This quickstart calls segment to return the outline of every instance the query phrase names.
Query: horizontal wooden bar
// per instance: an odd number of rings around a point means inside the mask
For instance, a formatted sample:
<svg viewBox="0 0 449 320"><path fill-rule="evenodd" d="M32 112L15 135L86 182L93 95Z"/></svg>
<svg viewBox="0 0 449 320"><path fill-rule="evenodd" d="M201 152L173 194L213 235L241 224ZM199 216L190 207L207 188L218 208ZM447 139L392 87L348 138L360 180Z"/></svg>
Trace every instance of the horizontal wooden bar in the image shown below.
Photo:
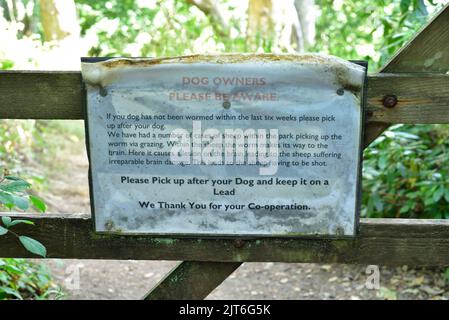
<svg viewBox="0 0 449 320"><path fill-rule="evenodd" d="M430 72L443 75L448 73L449 59L449 34L448 30L449 4L444 7L407 43L400 49L386 65L381 68L380 73L413 73L417 74L425 72ZM393 123L447 123L447 111L437 107L434 111L433 105L425 101L421 101L416 104L416 99L411 99L414 104L409 104L408 107L418 107L411 111L410 117L407 114L408 108L400 108L395 107L392 111L387 112L381 108L373 111L373 116L369 117L365 127L364 142L365 147L369 145L374 140ZM379 94L377 99L373 99L374 95L368 95L374 102L374 106L378 106L383 107L379 103ZM424 92L424 98L432 98L432 90ZM406 106L407 97L401 96L402 100L400 106ZM413 93L409 86L405 86L407 93ZM383 87L380 93L386 92L385 87ZM448 103L446 98L444 107L447 107ZM443 94L447 90L443 86Z"/></svg>
<svg viewBox="0 0 449 320"><path fill-rule="evenodd" d="M33 71L0 71L0 119L84 119L85 115L84 109L85 97L81 73L77 72Z"/></svg>
<svg viewBox="0 0 449 320"><path fill-rule="evenodd" d="M449 266L449 221L443 220L381 219L362 219L359 234L355 239L281 238L244 239L238 242L234 239L200 238L202 239L134 236L100 235L94 233L91 219L87 216L83 217L65 214L46 214L32 215L1 213L0 216L5 215L29 219L35 222L35 225L18 225L14 227L15 232L32 237L42 242L47 248L49 258L101 259L170 260L236 262L284 262L349 263L388 265L433 266ZM11 234L2 237L0 243L0 257L34 257L22 248L17 238Z"/></svg>
<svg viewBox="0 0 449 320"><path fill-rule="evenodd" d="M399 123L416 124L449 123L449 75L439 74L382 74L374 74L369 77L367 99L367 120L373 122L380 122L392 124ZM386 95L395 95L398 100L397 105L389 109L383 105L383 100Z"/></svg>
<svg viewBox="0 0 449 320"><path fill-rule="evenodd" d="M449 75L439 74L387 74L369 74L367 93L367 122L379 122L391 124L398 123L449 123ZM83 89L82 78L80 72L41 72L19 71L1 71L0 76L0 119L84 119L85 114L84 110L85 94ZM398 99L398 105L392 108L383 107L383 99L386 95L396 95Z"/></svg>

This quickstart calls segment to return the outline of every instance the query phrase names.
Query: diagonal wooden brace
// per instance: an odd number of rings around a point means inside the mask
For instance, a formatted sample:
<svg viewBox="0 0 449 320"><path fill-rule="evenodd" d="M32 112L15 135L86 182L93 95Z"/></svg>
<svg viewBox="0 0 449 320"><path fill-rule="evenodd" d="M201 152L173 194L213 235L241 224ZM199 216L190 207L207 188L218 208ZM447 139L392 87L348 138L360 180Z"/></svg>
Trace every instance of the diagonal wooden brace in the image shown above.
<svg viewBox="0 0 449 320"><path fill-rule="evenodd" d="M449 4L447 4L414 38L401 48L385 66L381 69L380 73L426 73L447 74L449 71ZM389 124L384 122L369 122L365 129L365 146L367 146L385 130L389 127Z"/></svg>
<svg viewBox="0 0 449 320"><path fill-rule="evenodd" d="M180 263L167 274L144 298L144 300L199 300L205 298L217 287L233 272L241 265L241 262L195 262L185 261Z"/></svg>

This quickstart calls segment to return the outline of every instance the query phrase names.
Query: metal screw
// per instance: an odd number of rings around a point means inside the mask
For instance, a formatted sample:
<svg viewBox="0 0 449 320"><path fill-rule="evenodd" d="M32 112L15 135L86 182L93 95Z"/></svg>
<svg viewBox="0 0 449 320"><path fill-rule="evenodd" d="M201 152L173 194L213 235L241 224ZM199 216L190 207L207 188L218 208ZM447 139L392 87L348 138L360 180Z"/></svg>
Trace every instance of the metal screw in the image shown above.
<svg viewBox="0 0 449 320"><path fill-rule="evenodd" d="M341 226L337 226L335 230L335 234L338 236L343 236L345 232L343 227Z"/></svg>
<svg viewBox="0 0 449 320"><path fill-rule="evenodd" d="M114 222L112 220L108 220L107 222L106 220L105 226L106 230L111 231L114 227Z"/></svg>
<svg viewBox="0 0 449 320"><path fill-rule="evenodd" d="M341 96L344 95L344 89L342 88L338 88L340 89L337 89L336 93Z"/></svg>
<svg viewBox="0 0 449 320"><path fill-rule="evenodd" d="M229 109L231 107L231 103L228 101L224 101L223 104L223 108L225 109Z"/></svg>
<svg viewBox="0 0 449 320"><path fill-rule="evenodd" d="M107 96L108 92L106 91L108 90L103 87L100 87L99 92L99 94L103 97Z"/></svg>
<svg viewBox="0 0 449 320"><path fill-rule="evenodd" d="M383 99L383 105L388 108L392 108L396 106L398 102L398 99L396 95L385 95Z"/></svg>
<svg viewBox="0 0 449 320"><path fill-rule="evenodd" d="M243 247L245 243L244 240L240 239L236 239L235 241L234 239L234 247L237 248L241 248Z"/></svg>

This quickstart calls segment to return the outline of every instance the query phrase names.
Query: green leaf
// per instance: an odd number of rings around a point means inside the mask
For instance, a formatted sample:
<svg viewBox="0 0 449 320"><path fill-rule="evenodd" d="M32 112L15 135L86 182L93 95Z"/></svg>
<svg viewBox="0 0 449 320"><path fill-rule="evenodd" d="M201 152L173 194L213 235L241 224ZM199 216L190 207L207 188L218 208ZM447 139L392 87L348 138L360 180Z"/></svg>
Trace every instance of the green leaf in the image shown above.
<svg viewBox="0 0 449 320"><path fill-rule="evenodd" d="M34 225L34 222L28 220L24 220L18 219L20 220L13 220L8 227L12 227L18 224L23 224Z"/></svg>
<svg viewBox="0 0 449 320"><path fill-rule="evenodd" d="M29 207L29 203L27 198L17 196L13 195L12 196L14 201L14 205L18 207L19 209L23 210L27 210Z"/></svg>
<svg viewBox="0 0 449 320"><path fill-rule="evenodd" d="M388 159L386 155L382 155L379 160L378 165L381 170L385 169L387 167L388 163Z"/></svg>
<svg viewBox="0 0 449 320"><path fill-rule="evenodd" d="M2 191L0 191L0 204L2 204L6 206L11 205L15 204L14 203L13 199L11 195Z"/></svg>
<svg viewBox="0 0 449 320"><path fill-rule="evenodd" d="M6 271L11 274L21 274L22 272L22 270L21 270L17 267L13 265L9 265L7 264L2 268Z"/></svg>
<svg viewBox="0 0 449 320"><path fill-rule="evenodd" d="M5 235L7 232L8 234L8 229L5 228L0 226L0 236Z"/></svg>
<svg viewBox="0 0 449 320"><path fill-rule="evenodd" d="M1 60L0 63L0 69L7 70L13 68L14 64L14 61L7 59L3 60Z"/></svg>
<svg viewBox="0 0 449 320"><path fill-rule="evenodd" d="M449 203L449 189L445 189L445 192L444 197L447 203L448 201Z"/></svg>
<svg viewBox="0 0 449 320"><path fill-rule="evenodd" d="M434 202L438 202L443 196L445 192L445 190L443 186L441 186L434 192L433 197Z"/></svg>
<svg viewBox="0 0 449 320"><path fill-rule="evenodd" d="M434 202L433 198L425 198L424 201L424 205L427 206L432 205Z"/></svg>
<svg viewBox="0 0 449 320"><path fill-rule="evenodd" d="M2 291L9 295L13 296L20 300L24 300L23 299L19 292L16 291L10 288L4 286L0 286L0 292L2 292Z"/></svg>
<svg viewBox="0 0 449 320"><path fill-rule="evenodd" d="M22 181L24 180L20 178L15 176L8 175L8 176L3 177L8 180L15 181Z"/></svg>
<svg viewBox="0 0 449 320"><path fill-rule="evenodd" d="M38 241L29 237L25 236L20 236L19 239L23 246L30 252L43 257L46 257L46 249L44 245L43 245Z"/></svg>
<svg viewBox="0 0 449 320"><path fill-rule="evenodd" d="M4 224L6 228L9 228L11 224L11 218L9 217L2 217L2 219L1 219L3 224Z"/></svg>
<svg viewBox="0 0 449 320"><path fill-rule="evenodd" d="M448 284L449 284L449 268L446 268L444 275L445 278Z"/></svg>
<svg viewBox="0 0 449 320"><path fill-rule="evenodd" d="M381 199L378 194L375 194L372 196L374 205L377 211L379 211L379 212L383 210L383 203Z"/></svg>
<svg viewBox="0 0 449 320"><path fill-rule="evenodd" d="M31 187L31 185L27 182L23 180L18 180L4 185L0 185L0 189L7 192L22 192Z"/></svg>
<svg viewBox="0 0 449 320"><path fill-rule="evenodd" d="M410 210L410 206L407 204L402 207L401 208L399 212L400 213L406 213Z"/></svg>
<svg viewBox="0 0 449 320"><path fill-rule="evenodd" d="M42 199L36 196L31 195L29 198L34 207L35 207L40 211L43 213L45 212L47 208L46 205Z"/></svg>
<svg viewBox="0 0 449 320"><path fill-rule="evenodd" d="M15 226L16 225L21 224L34 225L34 222L29 220L25 220L19 219L17 220L13 220L11 223L11 227Z"/></svg>

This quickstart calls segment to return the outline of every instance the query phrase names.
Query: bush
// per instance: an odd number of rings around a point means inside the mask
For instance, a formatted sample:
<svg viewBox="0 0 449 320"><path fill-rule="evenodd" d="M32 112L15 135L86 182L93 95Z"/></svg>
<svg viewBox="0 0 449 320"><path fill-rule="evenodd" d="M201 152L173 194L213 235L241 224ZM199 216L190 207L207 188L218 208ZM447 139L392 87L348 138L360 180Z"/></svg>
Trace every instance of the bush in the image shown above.
<svg viewBox="0 0 449 320"><path fill-rule="evenodd" d="M62 295L60 291L53 283L50 275L45 265L38 265L23 259L0 259L0 300L11 299L35 299L39 300L53 298L60 298Z"/></svg>
<svg viewBox="0 0 449 320"><path fill-rule="evenodd" d="M363 175L362 216L369 217L422 218L449 218L449 171L446 164L449 159L449 128L444 125L397 125L392 127L368 147L364 152Z"/></svg>
<svg viewBox="0 0 449 320"><path fill-rule="evenodd" d="M34 148L39 141L35 121L31 120L22 121L2 120L0 124L0 211L12 210L17 211L27 211L31 206L41 212L45 212L46 206L43 200L35 195L29 193L31 186L30 182L11 174L6 168L6 164L16 173L23 172L22 163L32 161ZM45 265L39 265L25 259L0 259L0 299L43 299L59 297L61 293L51 281L51 277ZM19 224L34 224L30 221L21 219L12 219L3 215L0 220L0 242L7 233L11 235L29 251L37 255L46 256L46 248L37 241L24 235L17 234L14 227ZM34 175L24 174L34 182L39 182Z"/></svg>

